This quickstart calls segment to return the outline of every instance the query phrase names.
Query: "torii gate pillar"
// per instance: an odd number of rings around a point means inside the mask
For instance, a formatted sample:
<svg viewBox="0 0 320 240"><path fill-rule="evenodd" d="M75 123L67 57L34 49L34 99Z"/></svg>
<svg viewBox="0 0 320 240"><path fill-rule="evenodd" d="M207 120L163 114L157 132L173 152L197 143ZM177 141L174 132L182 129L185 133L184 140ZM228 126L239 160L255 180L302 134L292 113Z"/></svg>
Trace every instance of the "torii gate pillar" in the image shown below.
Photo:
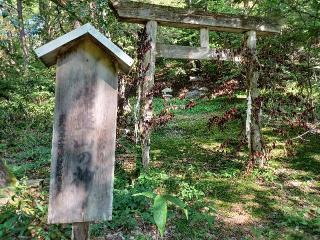
<svg viewBox="0 0 320 240"><path fill-rule="evenodd" d="M246 134L248 143L248 147L251 160L253 164L259 167L263 167L265 158L263 142L261 131L261 118L262 114L261 109L262 102L259 98L259 94L258 81L260 72L259 71L259 63L257 58L256 45L257 40L255 31L250 31L245 33L246 54L247 82L247 107L246 130Z"/></svg>
<svg viewBox="0 0 320 240"><path fill-rule="evenodd" d="M141 69L146 69L146 73L143 73L144 77L143 81L141 84L141 105L140 109L139 132L141 141L142 159L142 163L145 168L148 167L150 160L150 138L152 127L153 110L152 107L153 96L152 91L154 84L155 67L156 59L156 47L157 29L157 25L158 25L156 21L148 21L145 26L145 34L147 35L146 44L150 44L147 52L145 53L143 61L141 64Z"/></svg>

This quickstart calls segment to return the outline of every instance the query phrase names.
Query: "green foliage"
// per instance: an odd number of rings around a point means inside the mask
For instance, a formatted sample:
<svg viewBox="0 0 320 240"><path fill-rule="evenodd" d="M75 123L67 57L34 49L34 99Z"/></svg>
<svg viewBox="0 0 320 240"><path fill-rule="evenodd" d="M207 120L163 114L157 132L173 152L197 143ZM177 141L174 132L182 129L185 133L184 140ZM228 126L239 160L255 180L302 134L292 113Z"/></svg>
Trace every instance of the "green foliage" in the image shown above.
<svg viewBox="0 0 320 240"><path fill-rule="evenodd" d="M159 195L158 195L154 198L153 209L153 214L154 220L157 226L161 236L165 235L164 234L167 217L167 204L166 200L163 196Z"/></svg>
<svg viewBox="0 0 320 240"><path fill-rule="evenodd" d="M189 201L194 199L197 200L205 196L203 192L198 190L193 186L185 182L182 182L179 186L180 190L179 191L179 196L184 199L189 200Z"/></svg>
<svg viewBox="0 0 320 240"><path fill-rule="evenodd" d="M170 202L183 210L185 214L187 219L188 219L188 212L186 204L176 197L171 195L158 195L152 192L145 192L136 194L132 195L134 196L142 196L153 199L154 200L152 208L153 216L154 221L157 226L161 236L163 236L164 235L167 218L167 203Z"/></svg>
<svg viewBox="0 0 320 240"><path fill-rule="evenodd" d="M188 220L188 212L187 205L182 201L178 198L174 196L170 195L164 195L163 197L165 200L170 202L178 207L182 209L185 215L187 220Z"/></svg>
<svg viewBox="0 0 320 240"><path fill-rule="evenodd" d="M13 190L13 194L7 204L0 207L0 239L14 239L18 237L20 239L26 238L39 239L69 239L70 229L65 229L60 226L54 225L46 225L47 217L47 192L39 192L35 189L30 189L23 180L21 184L17 183Z"/></svg>

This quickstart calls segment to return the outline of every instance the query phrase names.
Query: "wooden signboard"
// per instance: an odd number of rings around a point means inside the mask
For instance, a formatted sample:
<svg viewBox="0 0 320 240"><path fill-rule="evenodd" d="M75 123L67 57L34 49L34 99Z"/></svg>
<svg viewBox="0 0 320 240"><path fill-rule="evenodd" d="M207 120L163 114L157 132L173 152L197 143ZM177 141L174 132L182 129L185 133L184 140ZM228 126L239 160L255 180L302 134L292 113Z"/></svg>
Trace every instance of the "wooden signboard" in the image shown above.
<svg viewBox="0 0 320 240"><path fill-rule="evenodd" d="M37 54L47 66L57 63L56 75L56 85L55 114L53 130L51 175L48 223L63 223L86 222L111 219L112 209L112 197L115 154L117 102L117 68L126 72L134 61L120 49L96 30L89 23L51 42L36 50Z"/></svg>

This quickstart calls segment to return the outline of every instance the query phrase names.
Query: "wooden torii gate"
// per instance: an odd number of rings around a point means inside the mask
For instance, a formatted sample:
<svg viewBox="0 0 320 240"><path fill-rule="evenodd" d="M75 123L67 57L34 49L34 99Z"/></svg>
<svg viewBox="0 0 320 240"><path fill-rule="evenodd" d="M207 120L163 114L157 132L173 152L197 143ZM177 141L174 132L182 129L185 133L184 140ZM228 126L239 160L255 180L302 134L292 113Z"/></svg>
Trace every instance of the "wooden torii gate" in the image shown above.
<svg viewBox="0 0 320 240"><path fill-rule="evenodd" d="M148 166L149 162L151 123L153 115L152 108L152 89L154 85L155 64L156 58L168 58L196 60L201 60L210 59L228 61L245 62L247 69L247 109L246 132L250 154L253 158L255 164L261 167L264 163L262 155L264 150L260 128L261 110L261 102L259 102L258 79L259 78L258 63L256 53L256 35L267 35L280 33L281 28L280 24L275 21L264 18L211 13L200 11L135 2L124 0L111 0L110 5L117 15L120 21L133 23L144 24L147 37L146 41L150 46L146 53L141 67L146 70L141 91L141 105L140 109L141 118L139 126L140 130L142 154L142 162L144 167ZM179 46L162 44L157 44L157 31L158 25L181 28L200 29L200 47ZM209 49L209 31L219 31L245 34L246 40L243 55L238 55L231 50Z"/></svg>

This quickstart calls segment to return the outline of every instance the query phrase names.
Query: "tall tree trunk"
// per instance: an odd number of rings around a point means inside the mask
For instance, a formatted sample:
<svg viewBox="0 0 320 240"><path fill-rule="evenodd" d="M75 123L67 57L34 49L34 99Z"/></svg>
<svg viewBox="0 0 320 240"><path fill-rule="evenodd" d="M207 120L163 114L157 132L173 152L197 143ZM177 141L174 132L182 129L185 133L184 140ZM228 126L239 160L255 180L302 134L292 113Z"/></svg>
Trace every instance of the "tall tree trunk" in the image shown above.
<svg viewBox="0 0 320 240"><path fill-rule="evenodd" d="M258 82L259 76L259 65L256 53L256 31L250 31L246 33L246 55L247 77L247 111L246 128L246 132L248 143L249 152L251 161L255 166L262 167L264 166L265 162L264 146L262 138L261 130L262 102L259 96Z"/></svg>
<svg viewBox="0 0 320 240"><path fill-rule="evenodd" d="M17 7L18 17L19 31L19 35L20 43L23 55L24 61L25 66L26 66L28 62L28 58L29 54L26 40L26 36L25 32L23 14L23 5L22 0L17 0Z"/></svg>

